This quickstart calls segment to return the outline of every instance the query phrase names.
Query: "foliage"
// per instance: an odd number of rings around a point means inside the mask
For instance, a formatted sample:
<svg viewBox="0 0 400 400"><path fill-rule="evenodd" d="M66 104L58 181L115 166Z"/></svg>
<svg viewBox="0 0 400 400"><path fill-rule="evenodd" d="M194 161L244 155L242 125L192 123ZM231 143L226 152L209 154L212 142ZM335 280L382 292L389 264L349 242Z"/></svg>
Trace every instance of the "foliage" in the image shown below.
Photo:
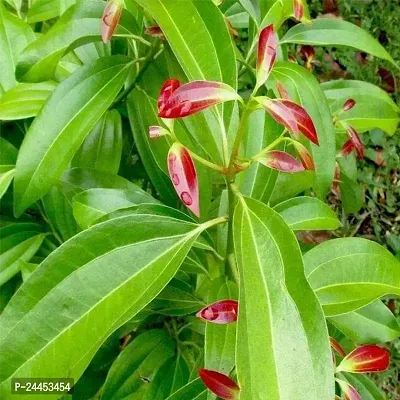
<svg viewBox="0 0 400 400"><path fill-rule="evenodd" d="M347 237L347 221L338 217L325 201L335 199L346 213L357 213L364 201L357 179L356 157L376 161L377 155L364 147L368 140L392 153L386 138L394 134L399 120L399 108L385 91L360 79L333 81L327 73L321 85L311 71L321 67L316 57L327 49L349 47L398 68L396 50L392 55L372 36L354 24L334 18L314 18L302 0L216 1L137 0L83 1L36 0L32 5L10 0L0 4L0 123L1 262L0 267L0 398L12 398L11 387L14 378L74 378L73 399L171 399L299 399L331 400L335 397L384 399L382 393L364 373L384 371L390 366L389 354L383 346L400 335L400 325L379 298L400 294L400 261L382 246L366 238L341 238L325 241L324 231ZM382 206L373 187L368 190L377 212L394 213L396 199Z"/></svg>

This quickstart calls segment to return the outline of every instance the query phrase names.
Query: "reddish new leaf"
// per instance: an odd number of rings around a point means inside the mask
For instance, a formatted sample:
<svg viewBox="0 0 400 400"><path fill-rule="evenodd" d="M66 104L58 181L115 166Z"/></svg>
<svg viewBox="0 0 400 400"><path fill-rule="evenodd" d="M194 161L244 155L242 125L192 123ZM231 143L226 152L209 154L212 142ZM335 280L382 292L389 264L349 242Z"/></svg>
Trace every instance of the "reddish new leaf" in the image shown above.
<svg viewBox="0 0 400 400"><path fill-rule="evenodd" d="M337 372L343 372L341 371L356 373L378 372L386 370L389 366L390 362L390 355L388 351L376 345L364 345L358 347L345 357L337 368Z"/></svg>
<svg viewBox="0 0 400 400"><path fill-rule="evenodd" d="M337 379L336 380L339 385L344 396L344 400L362 400L361 396L360 395L354 387L345 381Z"/></svg>
<svg viewBox="0 0 400 400"><path fill-rule="evenodd" d="M303 166L306 170L315 170L315 165L311 155L305 146L303 146L300 142L294 141L293 140L294 146L300 158L301 162Z"/></svg>
<svg viewBox="0 0 400 400"><path fill-rule="evenodd" d="M281 98L285 100L291 100L291 98L284 86L279 82L277 82L276 85L280 98Z"/></svg>
<svg viewBox="0 0 400 400"><path fill-rule="evenodd" d="M173 92L177 90L180 86L180 84L179 80L173 79L169 79L164 82L164 83L160 91L157 104L159 112L164 106L164 105L168 100L171 96Z"/></svg>
<svg viewBox="0 0 400 400"><path fill-rule="evenodd" d="M147 27L144 32L145 34L153 37L157 37L161 39L165 40L166 38L161 29L158 25L152 25L154 26Z"/></svg>
<svg viewBox="0 0 400 400"><path fill-rule="evenodd" d="M349 126L348 125L347 132L348 134L356 152L358 160L359 159L360 160L364 158L364 147L360 137L358 133L353 127Z"/></svg>
<svg viewBox="0 0 400 400"><path fill-rule="evenodd" d="M265 83L275 62L277 50L278 42L278 38L274 30L273 24L272 24L262 29L259 37L257 61L256 72L257 87L259 87Z"/></svg>
<svg viewBox="0 0 400 400"><path fill-rule="evenodd" d="M344 103L343 107L343 111L348 111L354 107L356 103L357 102L353 99L349 99Z"/></svg>
<svg viewBox="0 0 400 400"><path fill-rule="evenodd" d="M123 9L123 3L119 0L109 0L105 7L102 17L101 28L102 39L104 43L108 43L110 40L119 22L120 17Z"/></svg>
<svg viewBox="0 0 400 400"><path fill-rule="evenodd" d="M206 81L192 81L177 88L173 86L171 91L166 92L165 88L166 84L164 84L162 91L158 100L158 113L159 117L169 119L180 118L191 115L217 104L227 101L241 99L235 90L230 86L220 82Z"/></svg>
<svg viewBox="0 0 400 400"><path fill-rule="evenodd" d="M293 8L294 16L297 21L301 21L302 17L303 19L304 11L304 6L302 1L300 0L294 0L293 3Z"/></svg>
<svg viewBox="0 0 400 400"><path fill-rule="evenodd" d="M205 307L196 314L197 317L202 319L208 322L219 324L226 324L238 321L237 320L238 314L238 302L234 300L221 300Z"/></svg>
<svg viewBox="0 0 400 400"><path fill-rule="evenodd" d="M216 371L204 369L199 368L198 372L201 379L207 388L216 395L222 399L227 400L233 400L237 399L240 389L238 385L232 379L227 376Z"/></svg>
<svg viewBox="0 0 400 400"><path fill-rule="evenodd" d="M278 150L274 150L265 153L261 156L256 159L259 162L265 165L270 168L283 172L300 172L305 170L304 166L295 158L289 154Z"/></svg>
<svg viewBox="0 0 400 400"><path fill-rule="evenodd" d="M341 155L344 157L345 157L352 153L352 152L355 148L353 143L351 139L350 139L346 141L342 147L341 151Z"/></svg>
<svg viewBox="0 0 400 400"><path fill-rule="evenodd" d="M299 105L291 101L286 100L282 100L283 105L287 107L292 113L296 121L297 125L299 131L310 140L313 144L319 145L318 137L317 134L316 129L313 122L311 118L305 109Z"/></svg>
<svg viewBox="0 0 400 400"><path fill-rule="evenodd" d="M256 97L255 99L259 102L274 119L279 123L285 126L287 130L297 135L298 130L298 126L294 115L290 108L287 107L283 102L283 100L270 99L267 97Z"/></svg>
<svg viewBox="0 0 400 400"><path fill-rule="evenodd" d="M345 357L346 355L345 351L344 350L336 340L332 337L330 337L330 344L333 350L334 349L341 357Z"/></svg>
<svg viewBox="0 0 400 400"><path fill-rule="evenodd" d="M200 217L199 200L199 192L197 175L194 163L187 149L178 143L174 143L170 149L168 155L168 166L169 174L175 189L179 197L182 201L196 216Z"/></svg>

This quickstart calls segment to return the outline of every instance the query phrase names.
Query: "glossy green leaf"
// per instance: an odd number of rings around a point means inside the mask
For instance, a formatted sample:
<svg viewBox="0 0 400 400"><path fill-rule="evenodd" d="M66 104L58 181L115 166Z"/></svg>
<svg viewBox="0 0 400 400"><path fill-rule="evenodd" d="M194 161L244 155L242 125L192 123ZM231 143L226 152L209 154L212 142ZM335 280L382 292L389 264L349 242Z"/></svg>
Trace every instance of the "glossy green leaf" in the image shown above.
<svg viewBox="0 0 400 400"><path fill-rule="evenodd" d="M57 64L66 53L84 44L101 40L100 33L101 18L104 8L104 4L95 0L87 0L84 2L79 2L68 10L47 33L42 36L26 48L19 58L16 73L18 79L31 82L39 82L45 80L50 80L54 78L54 72ZM120 23L115 32L115 36L128 36L137 33L136 21L128 12L124 12L120 19Z"/></svg>
<svg viewBox="0 0 400 400"><path fill-rule="evenodd" d="M171 205L176 204L176 196L168 174L166 161L168 152L171 144L170 140L166 138L161 138L158 140L150 140L148 133L149 126L159 124L156 115L155 101L149 98L149 96L143 91L136 88L128 98L127 105L133 137L145 168L154 186L159 193L164 203Z"/></svg>
<svg viewBox="0 0 400 400"><path fill-rule="evenodd" d="M280 214L290 228L294 230L333 230L339 228L341 224L332 208L317 198L303 196L301 197L296 197L280 203L274 207L274 210Z"/></svg>
<svg viewBox="0 0 400 400"><path fill-rule="evenodd" d="M4 194L7 190L11 183L14 177L15 173L15 166L13 165L0 165L0 200Z"/></svg>
<svg viewBox="0 0 400 400"><path fill-rule="evenodd" d="M35 0L32 5L29 9L27 15L27 19L30 24L54 18L63 14L71 5L75 4L76 0Z"/></svg>
<svg viewBox="0 0 400 400"><path fill-rule="evenodd" d="M205 353L204 368L217 371L226 375L229 375L235 366L236 323L224 324L215 324L211 322L205 322L206 327L205 334ZM232 299L233 300L238 298L238 288L233 282L228 281L224 278L214 280L211 284L209 294L206 302L210 304L220 300ZM211 400L217 397L208 391L208 400Z"/></svg>
<svg viewBox="0 0 400 400"><path fill-rule="evenodd" d="M214 223L199 226L170 218L145 215L131 215L97 225L77 235L55 250L33 273L13 298L0 318L0 349L4 356L0 360L0 394L3 399L11 398L9 387L11 378L19 376L40 376L56 377L67 376L77 379L87 366L99 347L112 332L131 318L155 297L173 276L199 234ZM42 339L38 340L39 331Z"/></svg>
<svg viewBox="0 0 400 400"><path fill-rule="evenodd" d="M264 110L259 110L252 113L249 119L246 136L244 140L244 145L243 158L250 158L259 152L279 136L283 131L283 127L275 122ZM237 181L241 192L245 195L250 197L267 203L271 197L279 172L273 169L267 168L260 163L254 163L245 171L238 175Z"/></svg>
<svg viewBox="0 0 400 400"><path fill-rule="evenodd" d="M70 162L74 154L86 136L109 106L124 83L131 66L128 58L121 56L111 56L97 61L82 68L63 82L56 88L48 101L30 127L22 144L17 161L14 189L15 197L15 212L18 216L30 205L45 194L62 174ZM42 139L38 143L38 135Z"/></svg>
<svg viewBox="0 0 400 400"><path fill-rule="evenodd" d="M207 390L204 385L200 378L196 378L196 379L190 382L179 390L169 396L166 400L180 400L184 399L199 400L207 400Z"/></svg>
<svg viewBox="0 0 400 400"><path fill-rule="evenodd" d="M0 258L0 286L6 282L19 272L21 266L20 261L27 262L34 256L41 246L46 234L39 234L27 239L16 245L10 249L1 253Z"/></svg>
<svg viewBox="0 0 400 400"><path fill-rule="evenodd" d="M311 171L305 171L297 173L279 173L277 180L274 187L270 201L270 205L275 205L291 198L304 191L308 189L312 186L314 179L314 173Z"/></svg>
<svg viewBox="0 0 400 400"><path fill-rule="evenodd" d="M299 399L331 400L334 396L333 371L326 324L321 308L305 277L301 253L294 234L277 213L267 206L250 198L240 199L236 207L233 226L236 257L240 273L239 318L237 328L236 361L237 374L241 391L240 400L271 399Z"/></svg>
<svg viewBox="0 0 400 400"><path fill-rule="evenodd" d="M134 190L110 189L97 188L86 190L73 197L73 214L79 226L83 229L85 229L94 224L99 219L105 215L116 210L131 207L143 203L156 203L157 201L151 196L138 187Z"/></svg>
<svg viewBox="0 0 400 400"><path fill-rule="evenodd" d="M98 122L75 154L71 164L74 167L91 168L104 171L111 173L117 174L119 169L122 152L122 122L119 112L115 110L111 110L106 112L102 118Z"/></svg>
<svg viewBox="0 0 400 400"><path fill-rule="evenodd" d="M166 331L161 329L155 329L146 331L135 338L120 354L113 364L109 372L102 391L102 400L112 399L114 400L123 399L137 392L141 387L147 385L144 379L152 380L157 371L168 359L174 355L175 345L172 339Z"/></svg>
<svg viewBox="0 0 400 400"><path fill-rule="evenodd" d="M31 84L27 83L21 83L4 93L2 97L0 97L0 120L17 120L36 116L57 85L53 82L49 81L47 82L35 83Z"/></svg>
<svg viewBox="0 0 400 400"><path fill-rule="evenodd" d="M285 62L277 62L274 67L271 74L273 82L280 82L288 92L292 99L302 105L307 111L313 120L319 140L319 147L307 141L303 142L310 148L315 165L315 188L319 197L324 198L329 190L334 174L335 157L336 153L334 128L328 103L324 94L316 78L304 68L296 64Z"/></svg>
<svg viewBox="0 0 400 400"><path fill-rule="evenodd" d="M0 165L13 165L16 163L17 159L18 151L12 144L2 137L0 137Z"/></svg>
<svg viewBox="0 0 400 400"><path fill-rule="evenodd" d="M34 33L28 24L16 17L6 10L2 2L0 5L0 72L0 94L2 89L7 91L16 85L15 73L15 67L18 57L27 45L35 40L35 35Z"/></svg>
<svg viewBox="0 0 400 400"><path fill-rule="evenodd" d="M400 325L396 318L386 305L378 299L370 304L353 312L328 318L332 324L349 338L357 344L362 344L371 343L371 344L388 342L394 340L400 336Z"/></svg>
<svg viewBox="0 0 400 400"><path fill-rule="evenodd" d="M342 46L351 47L389 61L395 64L395 62L383 46L368 33L358 26L339 18L321 18L313 20L311 24L299 24L290 29L284 36L280 43L294 43L327 46Z"/></svg>
<svg viewBox="0 0 400 400"><path fill-rule="evenodd" d="M400 262L387 250L375 242L359 238L344 238L327 241L317 246L305 254L304 258L307 278L311 286L315 292L327 316L334 316L357 310L383 296L392 294L400 296Z"/></svg>
<svg viewBox="0 0 400 400"><path fill-rule="evenodd" d="M387 399L386 395L382 392L372 380L367 376L363 374L358 374L342 373L346 379L358 392L363 400L383 400Z"/></svg>

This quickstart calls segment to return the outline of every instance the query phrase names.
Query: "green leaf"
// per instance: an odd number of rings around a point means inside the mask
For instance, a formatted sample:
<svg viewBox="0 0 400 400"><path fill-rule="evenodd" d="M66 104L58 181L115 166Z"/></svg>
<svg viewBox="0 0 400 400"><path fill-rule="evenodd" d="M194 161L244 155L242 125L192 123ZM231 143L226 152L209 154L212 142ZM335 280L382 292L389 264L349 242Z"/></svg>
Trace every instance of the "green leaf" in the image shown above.
<svg viewBox="0 0 400 400"><path fill-rule="evenodd" d="M129 119L134 140L147 173L150 178L152 183L159 194L163 202L169 205L176 205L176 195L170 180L167 168L167 156L169 149L172 144L168 138L161 138L158 140L150 140L148 132L149 126L154 125L159 125L158 119L156 115L156 106L155 101L148 96L145 92L139 89L135 89L127 100L127 104Z"/></svg>
<svg viewBox="0 0 400 400"><path fill-rule="evenodd" d="M305 254L304 258L307 278L322 305L326 316L333 316L357 310L383 296L392 294L400 296L400 262L387 250L375 242L359 238L344 238L327 241L317 246Z"/></svg>
<svg viewBox="0 0 400 400"><path fill-rule="evenodd" d="M90 133L74 156L71 165L74 167L91 168L117 174L119 169L122 152L122 123L120 113L116 110L112 110L106 112L102 118L98 122Z"/></svg>
<svg viewBox="0 0 400 400"><path fill-rule="evenodd" d="M301 253L294 234L277 213L267 206L250 198L241 198L236 207L234 216L233 227L236 257L240 273L239 318L237 327L236 366L241 393L240 398L244 400L268 399L306 399L330 400L334 397L333 368L328 340L328 332L322 310L305 277Z"/></svg>
<svg viewBox="0 0 400 400"><path fill-rule="evenodd" d="M235 366L236 323L222 324L206 323L205 338L205 355L204 368L217 371L228 376ZM233 282L227 281L224 277L213 281L210 287L207 303L210 304L219 300L232 299L238 299L238 288ZM208 399L214 399L217 397L208 391Z"/></svg>
<svg viewBox="0 0 400 400"><path fill-rule="evenodd" d="M172 339L166 331L162 329L153 329L145 332L136 337L120 354L111 367L104 385L101 398L104 400L111 399L115 400L125 398L135 393L143 386L149 386L143 379L146 378L151 381L157 371L168 359L174 355L175 345Z"/></svg>
<svg viewBox="0 0 400 400"><path fill-rule="evenodd" d="M35 40L35 35L34 33L28 24L8 12L4 7L3 3L0 3L0 72L0 94L2 89L7 91L16 85L15 73L15 67L18 57L27 45Z"/></svg>
<svg viewBox="0 0 400 400"><path fill-rule="evenodd" d="M45 194L62 174L70 162L74 154L86 136L94 126L112 102L125 81L131 66L128 58L121 56L111 56L100 59L93 63L83 67L64 81L56 88L48 101L30 127L23 142L18 156L14 186L15 204L15 214L19 215L30 205ZM40 143L37 137L41 138Z"/></svg>
<svg viewBox="0 0 400 400"><path fill-rule="evenodd" d="M27 239L16 245L10 249L1 253L0 258L0 286L6 282L19 272L21 266L21 262L28 262L36 253L39 249L42 244L46 234L38 234ZM14 237L17 235L13 235Z"/></svg>
<svg viewBox="0 0 400 400"><path fill-rule="evenodd" d="M101 40L100 34L101 18L104 8L104 3L96 0L87 0L84 2L79 2L65 13L49 31L26 48L19 58L16 70L16 75L18 79L31 82L37 82L53 79L55 70L58 63L65 54L84 44ZM136 21L128 12L124 12L121 17L120 22L115 32L115 36L128 36L137 33Z"/></svg>
<svg viewBox="0 0 400 400"><path fill-rule="evenodd" d="M373 128L379 128L392 135L395 131L399 122L399 108L385 91L376 86L366 82L349 80L341 80L324 83L321 86L330 103L332 113L339 113L338 120L343 123L349 124L360 132L368 131ZM345 101L351 98L356 101L356 106L344 113L340 113ZM336 128L341 131L345 131L345 126Z"/></svg>
<svg viewBox="0 0 400 400"><path fill-rule="evenodd" d="M329 320L332 324L349 338L357 344L362 344L369 343L373 344L378 343L385 343L394 340L400 336L400 325L393 314L386 305L378 299L370 304L353 312L329 318Z"/></svg>
<svg viewBox="0 0 400 400"><path fill-rule="evenodd" d="M143 203L156 203L157 201L151 196L138 187L134 190L110 189L97 188L86 190L73 197L73 214L79 226L83 229L85 229L96 223L96 221L105 215L114 211Z"/></svg>
<svg viewBox="0 0 400 400"><path fill-rule="evenodd" d="M357 374L343 373L344 376L349 383L356 388L362 399L363 400L384 400L388 398L385 395L376 385L369 377L363 374Z"/></svg>
<svg viewBox="0 0 400 400"><path fill-rule="evenodd" d="M293 197L302 192L308 189L312 186L314 178L314 173L311 171L305 171L297 173L279 173L276 183L274 187L270 201L270 205L275 205Z"/></svg>
<svg viewBox="0 0 400 400"><path fill-rule="evenodd" d="M328 46L344 46L354 48L380 58L387 60L396 65L392 58L382 45L363 29L353 24L338 18L321 18L313 20L311 24L299 24L290 29L284 36L280 42L281 44L288 43L294 43L315 45Z"/></svg>
<svg viewBox="0 0 400 400"><path fill-rule="evenodd" d="M71 5L75 4L76 0L36 0L29 9L27 15L27 19L30 24L43 21L57 17L63 14Z"/></svg>
<svg viewBox="0 0 400 400"><path fill-rule="evenodd" d="M279 204L274 207L274 210L280 214L290 228L294 230L333 230L339 228L341 224L333 210L326 204L317 198L303 196L290 199Z"/></svg>
<svg viewBox="0 0 400 400"><path fill-rule="evenodd" d="M215 222L210 222L201 226L165 217L142 215L131 215L97 225L75 236L51 253L23 285L4 311L0 319L0 349L3 356L0 360L0 394L3 399L10 399L10 379L17 377L43 376L54 377L68 376L76 380L81 375L100 346L110 334L134 316L159 293L176 272L198 235ZM38 341L38 331L41 337Z"/></svg>
<svg viewBox="0 0 400 400"><path fill-rule="evenodd" d="M274 67L271 74L274 83L278 82L282 84L294 101L302 105L307 111L313 120L319 139L319 147L307 141L303 142L310 149L315 165L315 187L319 198L324 198L328 192L333 179L336 153L334 128L328 103L324 94L316 78L308 71L299 65L287 62L277 62Z"/></svg>
<svg viewBox="0 0 400 400"><path fill-rule="evenodd" d="M244 141L244 146L243 158L250 158L256 154L281 135L283 131L283 127L277 123L263 110L257 110L250 115L247 128L247 132ZM253 163L250 167L238 176L237 180L241 193L247 196L261 201L267 203L271 197L279 172L273 169L267 168L260 163Z"/></svg>
<svg viewBox="0 0 400 400"><path fill-rule="evenodd" d="M0 165L13 165L16 163L18 154L18 150L9 142L7 140L0 136Z"/></svg>
<svg viewBox="0 0 400 400"><path fill-rule="evenodd" d="M0 199L1 199L3 195L4 195L11 183L14 177L15 173L15 166L13 165L0 165Z"/></svg>
<svg viewBox="0 0 400 400"><path fill-rule="evenodd" d="M21 83L4 93L0 100L0 120L17 120L36 116L57 85L56 83L49 81L50 82L32 83L34 84L25 83Z"/></svg>
<svg viewBox="0 0 400 400"><path fill-rule="evenodd" d="M362 188L360 184L357 180L350 179L345 172L341 172L339 188L340 188L340 196L343 207L346 213L351 213L356 214L360 210L364 203L364 193Z"/></svg>
<svg viewBox="0 0 400 400"><path fill-rule="evenodd" d="M180 400L184 399L199 400L207 400L207 390L204 385L200 378L196 378L196 379L190 382L167 398L166 400Z"/></svg>

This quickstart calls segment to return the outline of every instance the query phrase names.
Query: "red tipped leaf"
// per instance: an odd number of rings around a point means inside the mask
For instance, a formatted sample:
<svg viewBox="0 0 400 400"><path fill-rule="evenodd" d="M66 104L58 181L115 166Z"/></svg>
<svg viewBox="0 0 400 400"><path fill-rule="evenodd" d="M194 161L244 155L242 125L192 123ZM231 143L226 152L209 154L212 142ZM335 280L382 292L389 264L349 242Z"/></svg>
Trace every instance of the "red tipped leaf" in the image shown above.
<svg viewBox="0 0 400 400"><path fill-rule="evenodd" d="M238 385L232 379L227 376L216 371L204 369L199 368L198 372L200 377L203 382L208 389L223 400L237 400L240 389Z"/></svg>
<svg viewBox="0 0 400 400"><path fill-rule="evenodd" d="M234 300L221 300L205 307L196 314L197 317L206 321L218 324L226 324L238 321L237 320L238 314L238 302Z"/></svg>
<svg viewBox="0 0 400 400"><path fill-rule="evenodd" d="M346 141L342 147L341 151L341 155L344 157L345 157L352 153L352 152L355 148L354 149L354 145L351 139L350 139Z"/></svg>
<svg viewBox="0 0 400 400"><path fill-rule="evenodd" d="M285 88L281 83L277 82L276 85L279 95L282 99L287 100L291 100L290 96Z"/></svg>
<svg viewBox="0 0 400 400"><path fill-rule="evenodd" d="M178 143L172 144L172 146L168 154L168 167L170 178L179 197L182 201L196 216L200 217L199 200L199 192L197 175L194 163L187 149Z"/></svg>
<svg viewBox="0 0 400 400"><path fill-rule="evenodd" d="M278 150L275 150L264 153L262 156L256 158L257 161L270 168L283 172L300 172L305 170L304 166L295 158L289 154Z"/></svg>
<svg viewBox="0 0 400 400"><path fill-rule="evenodd" d="M294 146L300 158L301 162L303 166L306 170L315 170L315 165L311 155L305 146L303 146L300 142L294 141Z"/></svg>
<svg viewBox="0 0 400 400"><path fill-rule="evenodd" d="M347 131L351 141L352 141L355 150L357 155L357 158L360 160L364 158L364 147L360 137L358 133L353 127L349 126L348 125Z"/></svg>
<svg viewBox="0 0 400 400"><path fill-rule="evenodd" d="M272 24L262 29L259 37L257 61L256 72L257 87L259 87L265 83L275 62L277 50L278 42L278 38L274 30L273 24Z"/></svg>
<svg viewBox="0 0 400 400"><path fill-rule="evenodd" d="M104 9L102 18L101 27L101 31L102 39L104 43L108 43L110 41L113 34L119 22L120 17L123 9L123 3L119 0L109 0Z"/></svg>
<svg viewBox="0 0 400 400"><path fill-rule="evenodd" d="M386 370L389 366L390 362L390 355L388 351L376 345L363 345L354 350L345 357L337 368L337 372L343 372L341 371L356 373L378 372Z"/></svg>
<svg viewBox="0 0 400 400"><path fill-rule="evenodd" d="M217 104L227 101L242 99L232 87L223 83L210 81L193 81L178 87L166 99L164 95L159 97L158 106L159 117L166 118L180 118L191 115Z"/></svg>

